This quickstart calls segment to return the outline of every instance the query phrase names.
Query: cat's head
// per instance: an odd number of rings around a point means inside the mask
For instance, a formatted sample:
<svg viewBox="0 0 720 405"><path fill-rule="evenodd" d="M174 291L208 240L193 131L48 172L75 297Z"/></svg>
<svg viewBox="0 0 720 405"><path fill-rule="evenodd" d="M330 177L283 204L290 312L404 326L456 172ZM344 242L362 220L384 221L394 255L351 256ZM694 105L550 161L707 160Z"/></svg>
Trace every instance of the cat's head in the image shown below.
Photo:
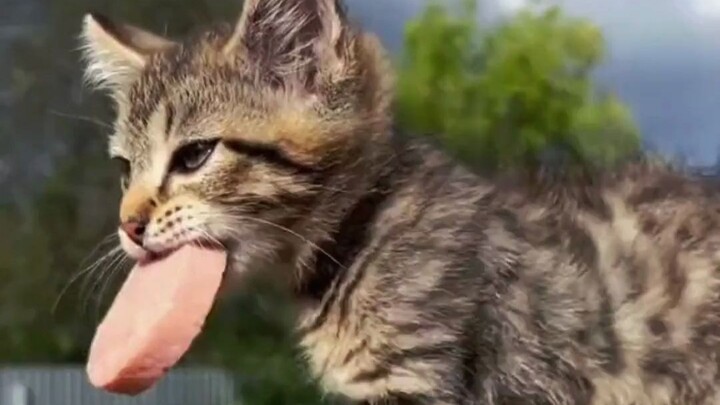
<svg viewBox="0 0 720 405"><path fill-rule="evenodd" d="M216 241L232 250L239 265L250 266L257 260L271 259L301 246L332 219L332 211L342 211L344 199L353 198L364 179L372 177L377 145L384 143L390 126L391 76L383 50L376 39L351 27L336 0L248 0L235 27L217 27L180 42L94 14L85 16L82 38L87 62L86 78L96 87L107 90L115 103L117 116L109 142L110 155L123 166L119 233L125 252L137 259L171 250L189 242Z"/></svg>

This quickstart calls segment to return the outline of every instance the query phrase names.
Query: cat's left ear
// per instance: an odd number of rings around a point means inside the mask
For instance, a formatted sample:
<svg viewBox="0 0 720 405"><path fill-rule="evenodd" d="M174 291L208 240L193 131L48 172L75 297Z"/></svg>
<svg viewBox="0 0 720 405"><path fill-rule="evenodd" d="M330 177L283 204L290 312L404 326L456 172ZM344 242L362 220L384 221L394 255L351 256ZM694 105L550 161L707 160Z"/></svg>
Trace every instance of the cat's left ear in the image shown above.
<svg viewBox="0 0 720 405"><path fill-rule="evenodd" d="M176 45L173 41L134 26L127 24L113 22L100 14L90 13L84 17L81 39L86 61L86 78L97 87L106 88L117 91L123 89L139 77L149 58L152 54L166 50Z"/></svg>
<svg viewBox="0 0 720 405"><path fill-rule="evenodd" d="M282 76L289 73L302 74L318 70L323 71L340 70L346 65L352 63L351 41L344 8L339 0L246 0L239 20L231 37L224 48L226 54L238 55L267 73Z"/></svg>

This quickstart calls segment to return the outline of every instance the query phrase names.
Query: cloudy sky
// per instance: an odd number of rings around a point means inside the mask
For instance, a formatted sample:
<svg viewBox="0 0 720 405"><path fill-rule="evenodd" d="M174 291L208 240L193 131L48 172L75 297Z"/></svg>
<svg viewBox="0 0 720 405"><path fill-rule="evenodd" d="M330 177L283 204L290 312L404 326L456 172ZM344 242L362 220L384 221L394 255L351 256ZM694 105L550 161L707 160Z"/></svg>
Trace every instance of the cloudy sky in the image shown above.
<svg viewBox="0 0 720 405"><path fill-rule="evenodd" d="M611 56L598 73L601 82L616 92L631 106L648 142L665 153L684 153L696 164L712 164L720 150L720 0L556 0L571 14L590 18L603 28ZM402 23L422 10L425 0L348 0L350 11L365 26L381 35L390 48L398 49L401 43ZM498 15L512 13L524 4L526 0L485 0L484 15Z"/></svg>

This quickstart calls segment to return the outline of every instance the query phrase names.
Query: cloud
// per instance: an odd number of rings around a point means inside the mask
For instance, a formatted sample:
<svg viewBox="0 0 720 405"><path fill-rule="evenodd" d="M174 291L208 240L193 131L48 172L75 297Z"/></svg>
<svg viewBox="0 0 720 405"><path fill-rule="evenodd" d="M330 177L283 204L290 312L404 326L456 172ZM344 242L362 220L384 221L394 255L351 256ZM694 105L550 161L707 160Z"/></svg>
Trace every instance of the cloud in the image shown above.
<svg viewBox="0 0 720 405"><path fill-rule="evenodd" d="M504 14L516 12L521 9L527 5L527 0L498 0L497 5L498 9Z"/></svg>
<svg viewBox="0 0 720 405"><path fill-rule="evenodd" d="M695 13L700 17L706 18L714 20L720 19L720 0L690 0L690 6L693 12Z"/></svg>

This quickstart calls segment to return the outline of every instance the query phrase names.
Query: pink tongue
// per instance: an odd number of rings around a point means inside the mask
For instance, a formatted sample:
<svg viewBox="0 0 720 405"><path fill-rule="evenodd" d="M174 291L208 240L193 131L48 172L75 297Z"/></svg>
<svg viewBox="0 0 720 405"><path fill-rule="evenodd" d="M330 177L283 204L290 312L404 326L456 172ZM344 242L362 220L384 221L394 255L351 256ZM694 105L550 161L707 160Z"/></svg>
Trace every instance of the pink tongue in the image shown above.
<svg viewBox="0 0 720 405"><path fill-rule="evenodd" d="M137 394L151 387L182 357L201 330L207 316L211 309L222 280L227 258L224 251L192 246L185 246L167 257L147 264L135 266L120 290L103 321L98 327L90 349L87 370L90 382L95 386L111 392L130 394Z"/></svg>

